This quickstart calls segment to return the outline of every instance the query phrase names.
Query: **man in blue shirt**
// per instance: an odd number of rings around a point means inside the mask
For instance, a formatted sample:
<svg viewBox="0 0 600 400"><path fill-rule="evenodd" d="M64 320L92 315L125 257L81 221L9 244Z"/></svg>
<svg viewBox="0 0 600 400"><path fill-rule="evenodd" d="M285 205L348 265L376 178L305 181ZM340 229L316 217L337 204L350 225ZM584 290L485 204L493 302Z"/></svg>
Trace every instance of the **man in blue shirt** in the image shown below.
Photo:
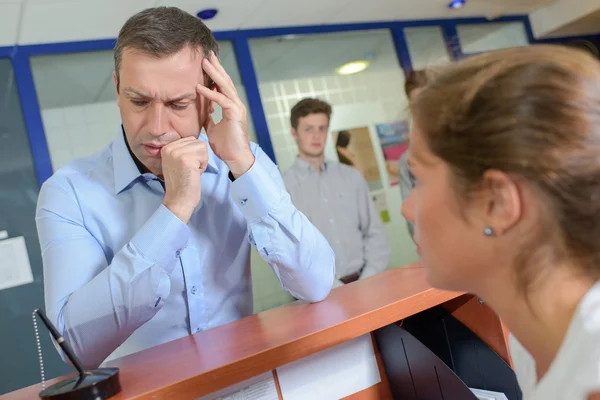
<svg viewBox="0 0 600 400"><path fill-rule="evenodd" d="M217 59L218 45L209 29L198 19L174 7L160 7L143 11L130 18L120 31L115 50L115 84L122 125L114 142L97 154L73 162L57 172L41 187L36 218L43 256L46 310L86 368L94 368L106 361L235 320L253 313L249 254L251 243L270 265L285 289L295 297L312 303L325 299L332 286L335 268L334 254L324 237L291 202L277 167L257 145L248 142L246 111L231 80ZM211 116L214 102L223 107L223 120L215 124ZM203 127L207 135L198 135Z"/></svg>

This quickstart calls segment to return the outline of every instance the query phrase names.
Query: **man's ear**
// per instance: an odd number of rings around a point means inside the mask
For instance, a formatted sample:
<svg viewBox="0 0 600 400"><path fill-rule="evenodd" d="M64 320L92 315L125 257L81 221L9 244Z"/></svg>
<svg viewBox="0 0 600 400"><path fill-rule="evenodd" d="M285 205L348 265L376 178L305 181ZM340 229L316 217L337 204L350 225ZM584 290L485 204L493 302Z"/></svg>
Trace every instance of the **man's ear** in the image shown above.
<svg viewBox="0 0 600 400"><path fill-rule="evenodd" d="M297 130L296 129L292 127L291 129L291 133L293 137L293 138L297 140L298 138Z"/></svg>
<svg viewBox="0 0 600 400"><path fill-rule="evenodd" d="M119 104L119 83L116 72L114 70L113 73L113 80L116 92L116 96L117 104Z"/></svg>
<svg viewBox="0 0 600 400"><path fill-rule="evenodd" d="M500 235L512 228L518 223L522 216L522 209L523 209L521 189L518 182L511 176L499 170L489 170L484 173L482 181L482 207L483 228L489 227L493 229L496 235Z"/></svg>

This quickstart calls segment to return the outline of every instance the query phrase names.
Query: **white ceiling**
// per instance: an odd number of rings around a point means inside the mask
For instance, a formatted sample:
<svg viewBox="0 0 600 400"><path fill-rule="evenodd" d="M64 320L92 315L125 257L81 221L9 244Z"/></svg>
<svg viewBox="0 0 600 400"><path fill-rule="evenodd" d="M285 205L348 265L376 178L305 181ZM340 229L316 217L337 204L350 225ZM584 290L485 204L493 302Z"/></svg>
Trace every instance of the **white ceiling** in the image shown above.
<svg viewBox="0 0 600 400"><path fill-rule="evenodd" d="M208 0L204 1L190 0L0 0L0 46L86 40L115 37L119 29L129 16L145 8L157 5L174 5L194 14L202 9L214 7L219 9L218 15L206 24L215 31L287 26L330 24L356 22L425 19L526 14L554 0L468 0L467 6L458 10L450 10L447 6L449 0L301 0Z"/></svg>

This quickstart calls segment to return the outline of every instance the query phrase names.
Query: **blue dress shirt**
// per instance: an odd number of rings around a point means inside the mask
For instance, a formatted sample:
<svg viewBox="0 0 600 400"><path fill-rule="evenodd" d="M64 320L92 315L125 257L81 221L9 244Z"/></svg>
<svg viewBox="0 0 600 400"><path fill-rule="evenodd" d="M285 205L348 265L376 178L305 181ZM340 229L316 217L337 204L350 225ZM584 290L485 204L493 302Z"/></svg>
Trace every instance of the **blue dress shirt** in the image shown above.
<svg viewBox="0 0 600 400"><path fill-rule="evenodd" d="M95 368L106 360L119 357L251 315L253 311L250 259L250 244L254 245L265 261L270 265L284 288L296 298L311 302L322 301L331 290L335 271L334 254L325 238L292 203L277 167L255 143L250 145L256 160L250 170L233 182L229 178L229 168L209 149L209 164L201 179L201 200L187 226L163 205L164 187L154 174L139 172L122 133L107 148L87 158L77 160L62 168L43 184L39 196L36 220L43 258L45 301L48 316L72 347L86 368ZM208 141L202 134L199 140Z"/></svg>

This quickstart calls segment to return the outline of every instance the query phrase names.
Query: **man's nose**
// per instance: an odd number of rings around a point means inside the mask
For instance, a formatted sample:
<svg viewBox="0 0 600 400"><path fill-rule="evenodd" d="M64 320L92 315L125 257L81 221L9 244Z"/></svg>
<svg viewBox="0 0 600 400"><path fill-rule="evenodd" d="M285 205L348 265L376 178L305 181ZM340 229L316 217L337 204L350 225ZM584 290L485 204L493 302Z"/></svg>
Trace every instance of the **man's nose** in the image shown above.
<svg viewBox="0 0 600 400"><path fill-rule="evenodd" d="M149 132L154 136L160 136L164 134L168 131L168 117L167 112L165 108L162 104L155 104L150 108L149 113Z"/></svg>

